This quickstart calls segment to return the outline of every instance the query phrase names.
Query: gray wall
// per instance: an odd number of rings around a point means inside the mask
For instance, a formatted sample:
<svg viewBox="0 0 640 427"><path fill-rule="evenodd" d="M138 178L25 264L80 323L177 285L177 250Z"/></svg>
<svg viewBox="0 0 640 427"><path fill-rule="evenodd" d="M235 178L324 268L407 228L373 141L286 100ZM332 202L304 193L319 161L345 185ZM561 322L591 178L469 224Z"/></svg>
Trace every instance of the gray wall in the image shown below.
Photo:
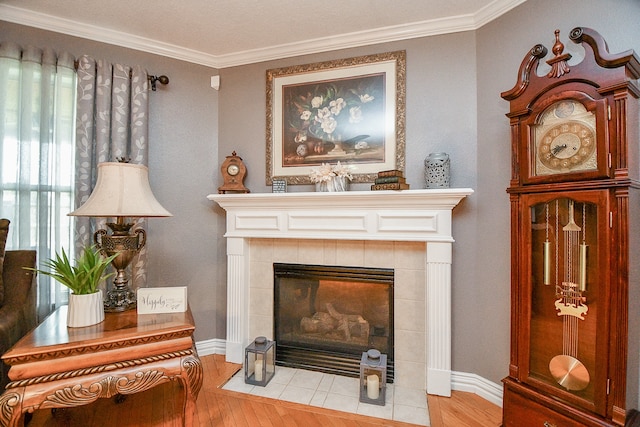
<svg viewBox="0 0 640 427"><path fill-rule="evenodd" d="M171 84L151 95L151 142L150 165L152 186L160 202L176 215L170 219L150 219L149 231L150 284L159 286L185 284L189 286L189 300L197 320L196 340L225 337L225 276L224 213L204 198L221 184L218 169L221 160L235 149L250 169L245 184L254 192L271 192L265 184L265 73L267 69L397 50L407 50L406 177L413 188L423 188L423 161L429 152L447 151L452 159L452 187L472 187L476 192L454 210L453 331L453 371L472 372L497 383L507 374L509 358L509 285L510 275L509 234L509 201L505 191L510 177L510 135L506 113L509 105L499 95L514 86L520 61L532 46L541 42L551 49L554 29L559 28L566 43L568 32L575 26L593 27L607 39L611 53L633 48L640 52L640 5L637 0L530 0L476 31L411 40L273 61L219 70L221 85L219 93L209 87L210 75L217 74L217 70L116 47L1 22L0 39L66 50L76 55L85 53L115 61L144 65L151 72L170 76ZM311 186L290 186L288 191L310 191Z"/></svg>

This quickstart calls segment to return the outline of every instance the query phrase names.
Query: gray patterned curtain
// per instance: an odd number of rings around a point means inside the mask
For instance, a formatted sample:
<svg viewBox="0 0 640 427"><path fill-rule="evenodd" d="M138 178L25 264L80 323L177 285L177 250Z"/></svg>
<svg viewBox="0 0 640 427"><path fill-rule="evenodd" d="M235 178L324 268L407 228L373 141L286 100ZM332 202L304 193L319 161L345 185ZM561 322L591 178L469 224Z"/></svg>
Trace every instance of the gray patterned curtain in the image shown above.
<svg viewBox="0 0 640 427"><path fill-rule="evenodd" d="M120 158L130 159L130 163L147 165L148 157L148 73L139 66L131 67L119 64L112 64L83 55L78 61L77 74L77 114L76 123L75 198L76 209L87 200L93 189L97 178L97 163L112 162ZM76 253L80 253L82 248L93 243L94 232L100 228L105 228L106 219L75 217L75 243ZM131 287L135 289L146 285L146 246L140 252L137 258L132 262ZM144 226L143 219L139 219L136 227Z"/></svg>

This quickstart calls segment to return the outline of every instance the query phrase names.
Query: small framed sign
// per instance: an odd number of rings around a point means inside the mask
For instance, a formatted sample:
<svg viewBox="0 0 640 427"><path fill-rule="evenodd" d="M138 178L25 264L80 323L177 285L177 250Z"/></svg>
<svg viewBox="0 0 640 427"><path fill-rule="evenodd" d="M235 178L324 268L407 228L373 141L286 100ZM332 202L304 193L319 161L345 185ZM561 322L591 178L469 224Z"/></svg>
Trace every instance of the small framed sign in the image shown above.
<svg viewBox="0 0 640 427"><path fill-rule="evenodd" d="M147 288L139 288L137 292L137 310L138 314L147 314L170 313L185 312L187 309L187 287L169 287Z"/></svg>
<svg viewBox="0 0 640 427"><path fill-rule="evenodd" d="M286 193L287 185L287 183L285 179L273 178L272 181L272 193Z"/></svg>

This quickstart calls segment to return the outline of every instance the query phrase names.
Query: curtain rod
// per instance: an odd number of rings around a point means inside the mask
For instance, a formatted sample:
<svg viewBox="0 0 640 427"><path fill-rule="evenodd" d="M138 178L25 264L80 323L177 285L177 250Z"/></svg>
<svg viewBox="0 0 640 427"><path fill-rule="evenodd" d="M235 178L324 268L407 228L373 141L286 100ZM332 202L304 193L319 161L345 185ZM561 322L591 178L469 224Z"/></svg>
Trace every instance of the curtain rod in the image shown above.
<svg viewBox="0 0 640 427"><path fill-rule="evenodd" d="M150 85L152 91L156 91L157 89L156 83L161 83L159 84L165 85L169 84L169 80L168 76L164 75L156 76L158 75L148 75L147 77L149 81ZM77 72L79 64L79 60L74 60L74 68L76 72ZM130 70L129 72L129 76L130 78L132 73Z"/></svg>

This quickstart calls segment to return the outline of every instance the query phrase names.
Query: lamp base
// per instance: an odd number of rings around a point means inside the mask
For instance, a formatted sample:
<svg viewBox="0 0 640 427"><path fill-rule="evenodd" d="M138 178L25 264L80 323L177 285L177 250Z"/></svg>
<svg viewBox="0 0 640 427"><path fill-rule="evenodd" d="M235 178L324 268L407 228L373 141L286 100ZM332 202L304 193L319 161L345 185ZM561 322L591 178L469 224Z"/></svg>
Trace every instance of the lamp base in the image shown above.
<svg viewBox="0 0 640 427"><path fill-rule="evenodd" d="M94 233L94 240L97 248L99 249L107 256L117 255L112 264L116 271L116 275L113 288L107 291L104 306L105 312L120 312L137 308L136 295L128 286L129 279L127 275L126 270L136 254L144 247L146 240L146 234L143 229L139 229L130 234L130 230L134 223L126 223L122 217L117 217L117 223L106 223L112 229L112 234L108 235L106 230L101 229Z"/></svg>
<svg viewBox="0 0 640 427"><path fill-rule="evenodd" d="M104 302L104 308L105 312L121 312L137 308L137 302L135 293L126 287L123 288L117 288L107 291L106 298Z"/></svg>

